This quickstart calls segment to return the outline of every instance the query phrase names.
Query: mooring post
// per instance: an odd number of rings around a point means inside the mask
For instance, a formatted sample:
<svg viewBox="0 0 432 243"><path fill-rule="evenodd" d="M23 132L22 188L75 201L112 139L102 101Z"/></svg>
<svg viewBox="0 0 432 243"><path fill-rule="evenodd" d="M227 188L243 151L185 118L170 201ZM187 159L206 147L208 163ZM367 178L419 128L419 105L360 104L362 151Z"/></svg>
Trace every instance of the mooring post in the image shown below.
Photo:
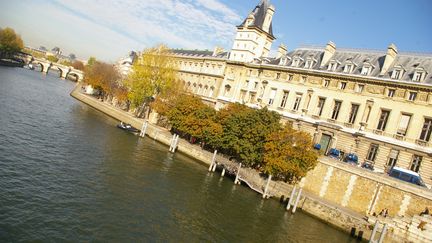
<svg viewBox="0 0 432 243"><path fill-rule="evenodd" d="M264 198L268 197L267 196L268 187L270 183L272 176L273 175L269 175L265 188L262 196Z"/></svg>
<svg viewBox="0 0 432 243"><path fill-rule="evenodd" d="M221 174L222 178L225 174L225 168L223 168Z"/></svg>
<svg viewBox="0 0 432 243"><path fill-rule="evenodd" d="M173 145L175 141L176 134L174 134L170 142L170 144L169 151L172 152Z"/></svg>
<svg viewBox="0 0 432 243"><path fill-rule="evenodd" d="M209 167L209 171L212 171L213 165L215 163L217 152L217 150L214 150L213 156L211 162L210 166Z"/></svg>
<svg viewBox="0 0 432 243"><path fill-rule="evenodd" d="M176 135L174 140L172 152L176 152L175 151L178 145L179 139L179 135Z"/></svg>
<svg viewBox="0 0 432 243"><path fill-rule="evenodd" d="M234 183L237 184L239 183L239 175L241 167L242 164L240 162L237 172L236 177Z"/></svg>
<svg viewBox="0 0 432 243"><path fill-rule="evenodd" d="M382 243L384 240L387 230L387 224L384 224L380 237L378 241L378 243Z"/></svg>
<svg viewBox="0 0 432 243"><path fill-rule="evenodd" d="M373 243L377 241L373 240L375 239L375 236L379 226L379 222L377 219L373 229L369 242L369 243Z"/></svg>
<svg viewBox="0 0 432 243"><path fill-rule="evenodd" d="M213 165L212 172L216 172L215 171L217 167L217 163L215 160L215 163Z"/></svg>
<svg viewBox="0 0 432 243"><path fill-rule="evenodd" d="M302 188L300 188L295 202L292 210L292 213L295 213L297 206L301 196L302 190Z"/></svg>
<svg viewBox="0 0 432 243"><path fill-rule="evenodd" d="M296 191L296 186L294 186L291 193L286 209L287 210L289 210L293 201L294 196Z"/></svg>
<svg viewBox="0 0 432 243"><path fill-rule="evenodd" d="M149 122L145 121L144 122L141 129L140 137L145 137L146 133L147 125L148 127L148 123Z"/></svg>

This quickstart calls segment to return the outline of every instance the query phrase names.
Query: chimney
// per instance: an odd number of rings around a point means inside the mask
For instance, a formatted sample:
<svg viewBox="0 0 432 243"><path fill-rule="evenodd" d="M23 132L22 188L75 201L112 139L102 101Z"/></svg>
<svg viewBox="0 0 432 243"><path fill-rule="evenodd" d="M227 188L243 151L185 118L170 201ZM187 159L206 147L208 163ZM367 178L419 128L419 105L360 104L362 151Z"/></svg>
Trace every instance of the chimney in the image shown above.
<svg viewBox="0 0 432 243"><path fill-rule="evenodd" d="M265 32L269 33L270 29L270 24L271 26L273 16L275 12L275 7L272 5L270 5L267 9L265 14L265 18L262 27Z"/></svg>
<svg viewBox="0 0 432 243"><path fill-rule="evenodd" d="M224 50L222 47L220 47L216 46L214 49L212 56L216 56L225 51Z"/></svg>
<svg viewBox="0 0 432 243"><path fill-rule="evenodd" d="M330 60L333 56L336 51L336 44L331 41L329 41L326 46L324 52L323 58L322 58L320 67L324 67Z"/></svg>
<svg viewBox="0 0 432 243"><path fill-rule="evenodd" d="M283 44L281 43L278 49L277 56L276 58L278 59L284 56L286 56L287 52L287 47Z"/></svg>
<svg viewBox="0 0 432 243"><path fill-rule="evenodd" d="M392 65L394 62L398 53L397 48L394 44L390 44L388 47L387 51L382 68L380 74L380 75L384 75Z"/></svg>

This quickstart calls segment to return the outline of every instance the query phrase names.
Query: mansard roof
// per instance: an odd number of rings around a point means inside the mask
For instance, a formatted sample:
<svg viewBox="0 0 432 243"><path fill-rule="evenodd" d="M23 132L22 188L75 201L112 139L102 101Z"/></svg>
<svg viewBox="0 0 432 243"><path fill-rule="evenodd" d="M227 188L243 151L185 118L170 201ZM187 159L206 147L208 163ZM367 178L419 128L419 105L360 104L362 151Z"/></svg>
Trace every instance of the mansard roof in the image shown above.
<svg viewBox="0 0 432 243"><path fill-rule="evenodd" d="M252 15L254 19L254 20L251 26L259 28L259 29L264 31L263 26L267 11L267 9L272 6L271 5L268 0L262 0L254 9L249 15L243 22L242 24L237 27L246 27L246 23L248 18ZM269 33L272 37L273 36L272 25L271 23L269 29L268 35Z"/></svg>
<svg viewBox="0 0 432 243"><path fill-rule="evenodd" d="M194 57L213 58L223 58L223 59L227 58L228 54L228 52L221 52L214 56L212 51L206 50L194 50L176 49L172 49L171 51L174 55L178 55L186 57Z"/></svg>
<svg viewBox="0 0 432 243"><path fill-rule="evenodd" d="M327 71L333 73L343 73L345 66L350 63L354 64L353 70L349 75L361 75L362 68L366 64L371 65L373 68L367 76L379 78L391 79L393 70L401 65L404 70L399 80L404 81L412 82L414 73L419 70L424 70L426 73L425 79L420 83L432 84L432 54L410 53L399 53L392 64L384 75L379 75L383 66L386 54L386 52L384 51L353 49L337 49L336 51L327 64L321 67L321 63L324 53L325 47L308 46L304 46L287 53L286 57L288 60L284 66L291 66L296 57L300 57L300 62L297 68L304 68L306 62L309 57L317 60L312 67L307 69ZM337 62L337 68L333 71L328 69L331 62ZM279 65L280 59L273 58L268 64Z"/></svg>

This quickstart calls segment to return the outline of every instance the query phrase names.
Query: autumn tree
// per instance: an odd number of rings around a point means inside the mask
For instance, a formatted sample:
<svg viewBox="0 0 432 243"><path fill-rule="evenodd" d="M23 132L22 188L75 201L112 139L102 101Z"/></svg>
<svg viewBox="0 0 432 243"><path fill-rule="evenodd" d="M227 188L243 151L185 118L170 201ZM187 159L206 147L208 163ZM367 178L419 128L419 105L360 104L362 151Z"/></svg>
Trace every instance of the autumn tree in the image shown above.
<svg viewBox="0 0 432 243"><path fill-rule="evenodd" d="M137 109L135 115L140 116L146 107L161 95L165 97L174 89L171 88L176 86L176 71L173 65L173 63L169 50L166 46L161 45L156 47L145 49L138 58L138 59L133 65L132 71L125 81L125 85L128 87L129 91L128 97L133 107Z"/></svg>
<svg viewBox="0 0 432 243"><path fill-rule="evenodd" d="M84 71L84 67L85 68L83 63L81 61L75 60L72 64L71 66L76 69L83 71Z"/></svg>
<svg viewBox="0 0 432 243"><path fill-rule="evenodd" d="M237 103L228 105L226 108L219 111L218 116L216 120L222 125L223 133L220 139L219 146L224 152L234 157L239 161L251 167L259 167L263 160L264 142L267 135L280 129L280 115L275 112L265 109L253 109Z"/></svg>
<svg viewBox="0 0 432 243"><path fill-rule="evenodd" d="M7 28L0 30L0 57L9 57L14 54L22 50L24 46L23 42L20 36L16 34L14 30L11 28Z"/></svg>
<svg viewBox="0 0 432 243"><path fill-rule="evenodd" d="M307 172L316 166L318 156L312 145L312 140L309 134L305 132L293 129L291 125L287 124L281 130L277 130L271 133L266 137L264 147L264 157L262 171L276 178L281 179L295 183L305 176Z"/></svg>
<svg viewBox="0 0 432 243"><path fill-rule="evenodd" d="M116 89L120 86L118 81L120 77L120 75L113 65L102 62L96 62L91 66L90 66L85 69L84 82L103 92L104 97L113 96L116 91Z"/></svg>

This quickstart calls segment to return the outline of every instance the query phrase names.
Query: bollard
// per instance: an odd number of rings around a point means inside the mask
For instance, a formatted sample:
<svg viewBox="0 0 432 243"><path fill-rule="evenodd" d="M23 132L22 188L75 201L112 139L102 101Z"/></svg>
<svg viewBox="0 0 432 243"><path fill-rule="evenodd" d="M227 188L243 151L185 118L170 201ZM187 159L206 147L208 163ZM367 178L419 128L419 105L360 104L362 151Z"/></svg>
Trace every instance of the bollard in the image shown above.
<svg viewBox="0 0 432 243"><path fill-rule="evenodd" d="M300 188L295 202L292 210L292 213L295 213L297 206L301 196L302 190L302 188Z"/></svg>
<svg viewBox="0 0 432 243"><path fill-rule="evenodd" d="M148 123L149 122L145 121L142 126L140 134L140 137L145 137L148 124Z"/></svg>
<svg viewBox="0 0 432 243"><path fill-rule="evenodd" d="M212 169L212 172L215 172L217 166L217 162L215 162Z"/></svg>
<svg viewBox="0 0 432 243"><path fill-rule="evenodd" d="M272 177L272 175L269 175L265 188L263 193L262 198L266 198L267 196L268 187Z"/></svg>
<svg viewBox="0 0 432 243"><path fill-rule="evenodd" d="M174 134L170 141L170 145L169 149L170 153L172 150L173 144L175 140L175 134Z"/></svg>
<svg viewBox="0 0 432 243"><path fill-rule="evenodd" d="M237 172L236 177L234 182L235 184L239 184L239 175L241 167L242 164L240 162Z"/></svg>
<svg viewBox="0 0 432 243"><path fill-rule="evenodd" d="M177 148L179 140L179 135L175 135L175 139L174 140L172 152L176 152L175 151Z"/></svg>
<svg viewBox="0 0 432 243"><path fill-rule="evenodd" d="M387 228L387 224L384 224L380 237L378 241L378 243L382 243L384 240L386 234Z"/></svg>
<svg viewBox="0 0 432 243"><path fill-rule="evenodd" d="M296 186L294 186L292 191L287 205L286 210L289 210L293 201L293 198L295 194L296 188Z"/></svg>
<svg viewBox="0 0 432 243"><path fill-rule="evenodd" d="M222 178L225 174L225 168L223 168L221 174Z"/></svg>

